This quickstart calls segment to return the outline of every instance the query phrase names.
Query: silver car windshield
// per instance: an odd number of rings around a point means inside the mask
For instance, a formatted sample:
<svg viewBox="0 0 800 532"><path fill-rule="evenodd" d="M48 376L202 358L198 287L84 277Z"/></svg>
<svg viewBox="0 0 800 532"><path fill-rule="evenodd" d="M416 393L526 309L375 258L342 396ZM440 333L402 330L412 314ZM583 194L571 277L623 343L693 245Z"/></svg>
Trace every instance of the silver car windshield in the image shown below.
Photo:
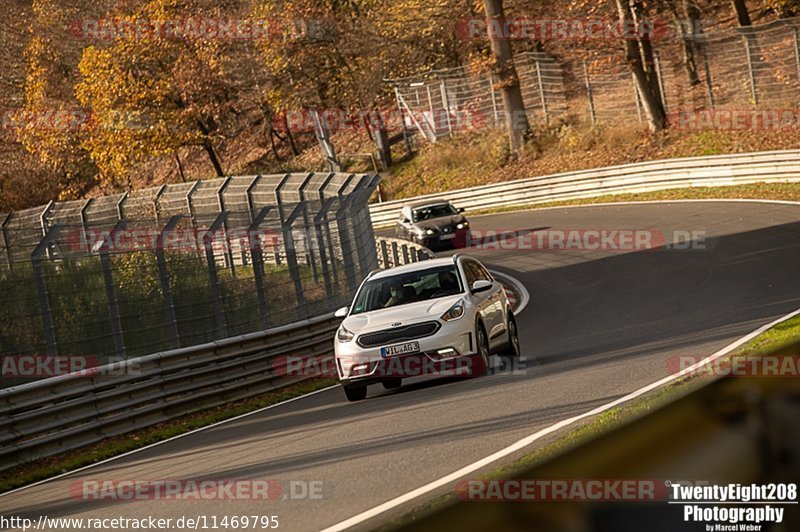
<svg viewBox="0 0 800 532"><path fill-rule="evenodd" d="M357 314L365 312L454 295L463 292L463 285L454 264L370 280L365 283L359 292L354 303L351 314Z"/></svg>
<svg viewBox="0 0 800 532"><path fill-rule="evenodd" d="M458 214L455 208L449 204L438 204L414 209L412 213L412 220L414 223L440 217L450 216Z"/></svg>

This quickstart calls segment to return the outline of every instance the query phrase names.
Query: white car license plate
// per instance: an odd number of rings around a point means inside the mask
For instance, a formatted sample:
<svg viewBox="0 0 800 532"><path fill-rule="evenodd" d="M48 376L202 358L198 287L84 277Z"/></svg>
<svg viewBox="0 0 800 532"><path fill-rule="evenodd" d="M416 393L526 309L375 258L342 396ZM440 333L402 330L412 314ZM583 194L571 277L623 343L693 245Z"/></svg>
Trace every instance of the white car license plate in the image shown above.
<svg viewBox="0 0 800 532"><path fill-rule="evenodd" d="M455 234L451 233L452 234L445 234L440 236L440 240L446 240L451 239L455 237Z"/></svg>
<svg viewBox="0 0 800 532"><path fill-rule="evenodd" d="M403 354L414 353L419 352L420 348L419 346L419 342L411 342L407 343L394 346L384 347L381 348L381 356L384 358L397 355Z"/></svg>

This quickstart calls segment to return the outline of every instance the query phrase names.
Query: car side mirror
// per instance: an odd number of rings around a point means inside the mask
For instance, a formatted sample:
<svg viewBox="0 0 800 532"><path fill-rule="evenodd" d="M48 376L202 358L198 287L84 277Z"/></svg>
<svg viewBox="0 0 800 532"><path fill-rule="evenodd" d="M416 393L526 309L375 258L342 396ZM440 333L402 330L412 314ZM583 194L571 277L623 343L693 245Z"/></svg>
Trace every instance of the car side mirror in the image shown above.
<svg viewBox="0 0 800 532"><path fill-rule="evenodd" d="M465 212L465 208L461 207L463 208L458 208L457 211L459 213L463 213Z"/></svg>
<svg viewBox="0 0 800 532"><path fill-rule="evenodd" d="M349 307L345 306L336 310L334 316L337 318L342 318L346 317L349 311Z"/></svg>
<svg viewBox="0 0 800 532"><path fill-rule="evenodd" d="M472 293L476 293L488 290L492 288L492 283L487 280L477 280L472 284L471 291Z"/></svg>

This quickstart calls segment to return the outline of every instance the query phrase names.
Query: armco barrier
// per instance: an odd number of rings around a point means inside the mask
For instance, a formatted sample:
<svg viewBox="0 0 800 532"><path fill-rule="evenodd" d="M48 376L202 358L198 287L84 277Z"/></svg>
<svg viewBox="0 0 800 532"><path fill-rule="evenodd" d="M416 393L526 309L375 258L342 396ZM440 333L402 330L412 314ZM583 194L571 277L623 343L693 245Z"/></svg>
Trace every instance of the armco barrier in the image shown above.
<svg viewBox="0 0 800 532"><path fill-rule="evenodd" d="M285 364L284 355L319 357L331 356L334 334L340 320L327 315L279 327L195 346L157 353L97 368L94 372L68 374L0 390L0 472L16 465L70 450L197 411L250 397L313 377L309 375L289 376L279 364ZM390 238L377 238L376 244L381 265L391 267L430 258L433 253L419 245Z"/></svg>
<svg viewBox="0 0 800 532"><path fill-rule="evenodd" d="M724 186L763 182L800 182L800 150L781 151L661 160L529 178L373 204L369 207L374 227L386 227L392 225L399 214L400 208L406 202L445 197L459 207L474 210L523 205L599 196L617 193L633 193L676 188L707 186Z"/></svg>
<svg viewBox="0 0 800 532"><path fill-rule="evenodd" d="M153 354L102 368L107 374L70 374L46 379L0 391L0 470L6 470L18 464L49 456L200 410L251 397L308 378L284 376L273 365L280 355L322 356L331 352L333 336L340 320L327 315L260 332L247 334L201 345Z"/></svg>

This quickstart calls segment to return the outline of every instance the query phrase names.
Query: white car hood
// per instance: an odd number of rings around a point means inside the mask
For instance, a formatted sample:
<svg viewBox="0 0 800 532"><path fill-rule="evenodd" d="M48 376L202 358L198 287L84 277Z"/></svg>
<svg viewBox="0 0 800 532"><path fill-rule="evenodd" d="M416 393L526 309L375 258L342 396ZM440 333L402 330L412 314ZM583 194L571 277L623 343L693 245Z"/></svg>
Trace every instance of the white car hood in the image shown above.
<svg viewBox="0 0 800 532"><path fill-rule="evenodd" d="M386 328L391 328L393 324L399 323L405 325L439 318L444 313L464 295L458 294L451 296L444 297L387 308L349 316L343 321L343 326L348 330L355 333Z"/></svg>

